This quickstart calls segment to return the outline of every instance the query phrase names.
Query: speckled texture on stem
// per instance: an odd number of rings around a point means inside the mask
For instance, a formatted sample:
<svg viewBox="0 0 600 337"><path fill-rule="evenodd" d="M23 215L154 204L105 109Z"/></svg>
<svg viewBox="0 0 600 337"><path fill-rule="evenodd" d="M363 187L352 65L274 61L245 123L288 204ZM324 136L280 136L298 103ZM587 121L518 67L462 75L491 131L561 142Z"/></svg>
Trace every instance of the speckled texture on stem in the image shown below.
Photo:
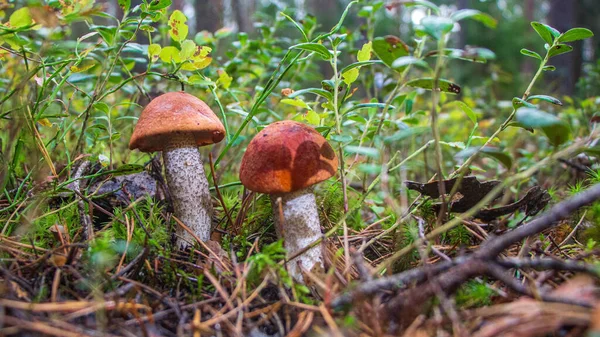
<svg viewBox="0 0 600 337"><path fill-rule="evenodd" d="M271 198L274 215L274 220L278 236L284 238L284 246L287 251L287 255L290 256L309 245L322 236L315 197L311 188L306 188L290 193L272 194ZM302 263L302 268L309 271L318 272L323 271L323 254L321 245L317 245L293 260L288 262L287 267L290 274L293 278L300 282L304 282L301 270L297 264ZM280 224L280 214L277 199L281 197L284 224Z"/></svg>
<svg viewBox="0 0 600 337"><path fill-rule="evenodd" d="M212 203L207 180L205 174L200 154L192 136L181 135L172 139L163 152L163 157L167 182L173 200L175 215L197 235L201 240L206 241L210 239L212 208ZM184 249L196 241L189 233L177 225L177 237L176 248Z"/></svg>

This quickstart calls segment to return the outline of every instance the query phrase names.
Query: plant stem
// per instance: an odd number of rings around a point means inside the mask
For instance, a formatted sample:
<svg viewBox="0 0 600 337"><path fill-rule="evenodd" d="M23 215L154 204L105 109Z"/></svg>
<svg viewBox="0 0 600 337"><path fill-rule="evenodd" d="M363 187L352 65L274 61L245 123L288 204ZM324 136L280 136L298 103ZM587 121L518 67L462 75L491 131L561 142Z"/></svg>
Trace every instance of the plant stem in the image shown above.
<svg viewBox="0 0 600 337"><path fill-rule="evenodd" d="M446 34L442 34L438 42L438 55L435 68L433 81L431 119L431 126L434 143L436 163L438 183L438 190L442 200L442 206L436 221L436 226L440 225L444 217L446 206L445 194L446 194L444 181L443 162L443 154L441 149L437 110L438 100L438 96L440 91L439 86L439 78L440 78L444 63L444 53L443 53L446 43Z"/></svg>

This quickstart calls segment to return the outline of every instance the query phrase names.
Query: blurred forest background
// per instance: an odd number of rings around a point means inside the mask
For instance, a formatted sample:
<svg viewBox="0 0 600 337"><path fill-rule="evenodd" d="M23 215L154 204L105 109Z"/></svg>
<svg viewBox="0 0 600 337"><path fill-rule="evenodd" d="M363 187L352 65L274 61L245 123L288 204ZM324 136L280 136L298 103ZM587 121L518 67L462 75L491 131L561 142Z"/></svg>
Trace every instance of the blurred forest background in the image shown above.
<svg viewBox="0 0 600 337"><path fill-rule="evenodd" d="M462 48L471 45L488 48L495 52L497 60L486 65L461 63L461 69L450 72L453 78L467 88L475 84L481 84L482 75L488 79L493 92L485 94L494 98L518 96L522 89L523 81L529 79L535 70L534 60L520 55L519 51L523 46L534 51L539 38L529 24L532 20L549 24L562 32L572 27L585 27L596 33L594 38L574 43L574 52L562 55L552 61L558 71L547 74L548 92L579 97L600 95L600 64L597 60L600 50L600 2L596 0L434 0L435 4L450 12L458 9L473 8L489 14L498 20L498 27L494 30L482 29L475 21L460 22L460 38L453 41L449 47ZM189 19L190 35L212 33L222 29L235 32L245 32L251 37L257 37L261 24L265 24L281 11L294 14L299 19L307 15L314 15L321 26L319 30L327 30L336 23L349 0L174 0L170 10L180 9ZM413 36L413 26L426 14L423 9L408 9L403 6L394 6L395 1L386 1L387 11L378 11L374 36L394 35L406 40ZM359 16L348 18L345 24L352 29L364 29L367 19ZM109 14L118 15L120 10L116 0L100 0ZM325 62L322 67L323 75L329 76L330 68ZM132 5L138 4L141 0L133 0ZM74 30L74 36L81 36ZM232 33L231 40L236 39Z"/></svg>

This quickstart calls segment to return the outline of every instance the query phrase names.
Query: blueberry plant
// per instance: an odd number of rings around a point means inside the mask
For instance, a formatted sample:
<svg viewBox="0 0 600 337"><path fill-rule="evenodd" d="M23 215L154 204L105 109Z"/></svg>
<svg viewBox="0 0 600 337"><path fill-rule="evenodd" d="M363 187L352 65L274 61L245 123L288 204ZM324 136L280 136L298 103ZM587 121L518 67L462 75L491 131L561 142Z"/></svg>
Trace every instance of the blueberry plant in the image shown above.
<svg viewBox="0 0 600 337"><path fill-rule="evenodd" d="M519 97L503 97L493 105L477 95L490 90L486 66L497 61L493 48L456 45L460 27L470 20L480 29L496 29L497 19L476 9L455 9L424 0L398 1L356 0L347 2L336 24L329 28L308 15L274 2L275 14L258 13L253 32L238 32L228 27L212 32L192 32L184 10L175 8L171 0L118 0L114 12L91 0L0 2L0 226L1 306L0 328L58 335L104 333L115 335L163 334L294 335L330 332L334 335L401 335L406 329L474 334L482 326L460 322L488 322L492 318L467 314L469 309L515 300L520 294L585 309L593 305L561 299L534 282L534 268L595 273L600 212L594 188L598 182L598 98L555 97L544 89L544 75L557 70L552 60L574 50L572 43L594 37L591 30L575 27L563 32L541 22L532 22L529 33L539 35L538 44L513 56L532 58L538 65ZM315 190L324 235L310 244L324 246L325 274L305 276L306 284L299 284L287 274L285 245L276 237L270 198L246 191L238 179L239 166L247 144L263 127L280 120L294 120L312 126L328 140L339 159L338 172ZM182 90L201 98L217 113L225 129L225 139L213 148L203 149L215 209L212 238L184 252L173 248L175 227L182 225L175 219L159 156L128 150L127 144L142 108L162 93ZM396 11L420 11L424 16L405 33L392 28L380 35L379 19ZM463 87L452 75L467 62L476 64L482 84L476 88ZM545 213L558 216L542 231ZM499 238L512 238L507 247ZM558 255L565 261L547 262ZM501 251L512 258L498 259Z"/></svg>

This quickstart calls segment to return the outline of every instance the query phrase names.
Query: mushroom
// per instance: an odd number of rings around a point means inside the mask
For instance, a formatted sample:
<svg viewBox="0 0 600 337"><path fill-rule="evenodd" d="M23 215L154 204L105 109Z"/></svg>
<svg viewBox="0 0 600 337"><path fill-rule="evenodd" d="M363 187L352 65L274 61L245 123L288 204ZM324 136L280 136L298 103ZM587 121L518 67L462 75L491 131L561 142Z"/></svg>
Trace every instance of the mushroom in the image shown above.
<svg viewBox="0 0 600 337"><path fill-rule="evenodd" d="M175 215L201 240L206 241L210 239L212 208L212 202L201 158L198 147L220 142L224 137L225 133L223 125L208 105L196 97L184 92L172 92L161 95L152 100L141 113L129 144L130 150L137 149L143 152L162 151L167 183L173 202ZM178 225L176 246L180 249L186 249L193 240L193 236Z"/></svg>
<svg viewBox="0 0 600 337"><path fill-rule="evenodd" d="M271 124L258 133L248 146L242 160L240 171L240 180L245 187L255 192L269 194L271 198L277 234L283 238L288 257L304 249L321 236L321 230L315 197L312 186L333 176L337 170L338 162L334 151L323 136L314 129L301 123L293 121L282 121ZM321 246L315 246L296 258L288 262L289 273L299 282L303 282L302 269L315 272L323 270L323 256ZM283 215L281 220L279 204L281 203Z"/></svg>

